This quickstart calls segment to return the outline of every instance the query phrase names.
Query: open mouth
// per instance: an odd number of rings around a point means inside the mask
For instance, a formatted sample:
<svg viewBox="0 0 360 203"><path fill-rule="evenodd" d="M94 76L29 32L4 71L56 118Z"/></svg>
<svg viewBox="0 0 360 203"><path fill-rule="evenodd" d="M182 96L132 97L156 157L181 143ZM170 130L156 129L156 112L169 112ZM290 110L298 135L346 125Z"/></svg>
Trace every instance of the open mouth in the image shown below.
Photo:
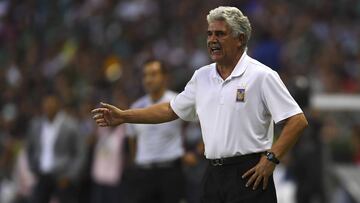
<svg viewBox="0 0 360 203"><path fill-rule="evenodd" d="M218 43L214 44L210 44L209 47L212 53L216 54L221 52L221 48L220 44L216 44Z"/></svg>

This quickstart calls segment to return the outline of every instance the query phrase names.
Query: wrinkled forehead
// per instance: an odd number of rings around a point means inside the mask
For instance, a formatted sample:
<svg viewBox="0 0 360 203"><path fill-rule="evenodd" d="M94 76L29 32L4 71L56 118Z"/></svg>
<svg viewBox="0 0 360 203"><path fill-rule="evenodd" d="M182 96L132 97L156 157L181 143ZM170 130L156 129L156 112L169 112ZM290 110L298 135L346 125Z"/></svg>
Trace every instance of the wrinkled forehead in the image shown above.
<svg viewBox="0 0 360 203"><path fill-rule="evenodd" d="M207 30L212 32L217 31L230 32L231 30L228 24L225 20L216 20L208 23L208 27Z"/></svg>

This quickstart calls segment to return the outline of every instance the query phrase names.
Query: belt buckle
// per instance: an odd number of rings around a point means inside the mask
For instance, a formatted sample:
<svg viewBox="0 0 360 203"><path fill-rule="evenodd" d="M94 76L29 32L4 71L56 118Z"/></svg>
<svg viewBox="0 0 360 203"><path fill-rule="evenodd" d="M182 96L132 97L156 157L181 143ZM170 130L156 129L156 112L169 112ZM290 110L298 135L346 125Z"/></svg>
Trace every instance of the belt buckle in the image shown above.
<svg viewBox="0 0 360 203"><path fill-rule="evenodd" d="M216 159L212 160L212 165L215 166L222 166L224 164L224 160L222 159Z"/></svg>

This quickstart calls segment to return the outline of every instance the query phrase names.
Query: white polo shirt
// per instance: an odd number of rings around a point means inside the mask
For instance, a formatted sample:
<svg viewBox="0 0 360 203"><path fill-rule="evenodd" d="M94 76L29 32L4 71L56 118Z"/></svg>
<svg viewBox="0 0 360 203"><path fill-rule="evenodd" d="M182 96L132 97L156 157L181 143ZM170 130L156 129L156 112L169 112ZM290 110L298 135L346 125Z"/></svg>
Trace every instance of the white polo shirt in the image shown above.
<svg viewBox="0 0 360 203"><path fill-rule="evenodd" d="M181 157L184 153L182 138L181 133L182 126L182 122L179 118L177 120L165 123L159 124L127 124L126 134L130 136L137 136L137 148L135 160L135 163L140 165L143 164L155 163L159 162L170 161ZM130 108L144 108L150 106L154 104L150 97L146 95L135 102ZM169 102L172 99L178 94L171 91L166 91L160 100L155 103Z"/></svg>
<svg viewBox="0 0 360 203"><path fill-rule="evenodd" d="M170 102L171 107L176 114L183 120L192 121L199 119L205 146L205 156L209 159L222 158L264 151L271 148L273 140L273 121L277 123L296 114L303 112L288 91L277 73L268 67L253 59L244 53L230 76L224 81L216 70L215 63L202 67L195 72L183 91Z"/></svg>

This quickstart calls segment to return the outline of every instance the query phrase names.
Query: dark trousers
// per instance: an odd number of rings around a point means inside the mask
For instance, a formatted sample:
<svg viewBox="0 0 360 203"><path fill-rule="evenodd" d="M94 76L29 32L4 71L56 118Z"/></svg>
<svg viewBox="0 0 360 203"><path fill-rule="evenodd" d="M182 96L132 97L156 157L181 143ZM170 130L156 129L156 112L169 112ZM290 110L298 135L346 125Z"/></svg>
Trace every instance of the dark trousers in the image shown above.
<svg viewBox="0 0 360 203"><path fill-rule="evenodd" d="M255 156L249 156L239 163L219 166L215 166L209 165L204 177L203 181L203 185L201 199L201 203L276 203L277 201L275 188L272 175L269 179L268 186L266 190L262 190L262 181L256 190L253 190L252 187L246 187L245 185L249 178L243 179L242 176L244 173L256 165L259 161L261 155L257 155Z"/></svg>
<svg viewBox="0 0 360 203"><path fill-rule="evenodd" d="M118 185L113 186L109 186L95 183L93 183L93 186L91 196L91 203L118 203L122 202L120 200L121 193L120 188Z"/></svg>
<svg viewBox="0 0 360 203"><path fill-rule="evenodd" d="M135 178L132 182L133 187L132 193L135 197L134 202L139 203L178 203L184 198L185 194L184 186L185 184L185 180L182 169L180 159L175 164L175 165L167 167L141 168L137 168L134 174Z"/></svg>
<svg viewBox="0 0 360 203"><path fill-rule="evenodd" d="M37 177L37 182L34 187L30 198L30 203L49 203L52 197L56 197L59 201L61 203L77 203L77 194L75 188L75 186L70 183L66 188L59 188L56 180L53 176L49 175L41 175Z"/></svg>

